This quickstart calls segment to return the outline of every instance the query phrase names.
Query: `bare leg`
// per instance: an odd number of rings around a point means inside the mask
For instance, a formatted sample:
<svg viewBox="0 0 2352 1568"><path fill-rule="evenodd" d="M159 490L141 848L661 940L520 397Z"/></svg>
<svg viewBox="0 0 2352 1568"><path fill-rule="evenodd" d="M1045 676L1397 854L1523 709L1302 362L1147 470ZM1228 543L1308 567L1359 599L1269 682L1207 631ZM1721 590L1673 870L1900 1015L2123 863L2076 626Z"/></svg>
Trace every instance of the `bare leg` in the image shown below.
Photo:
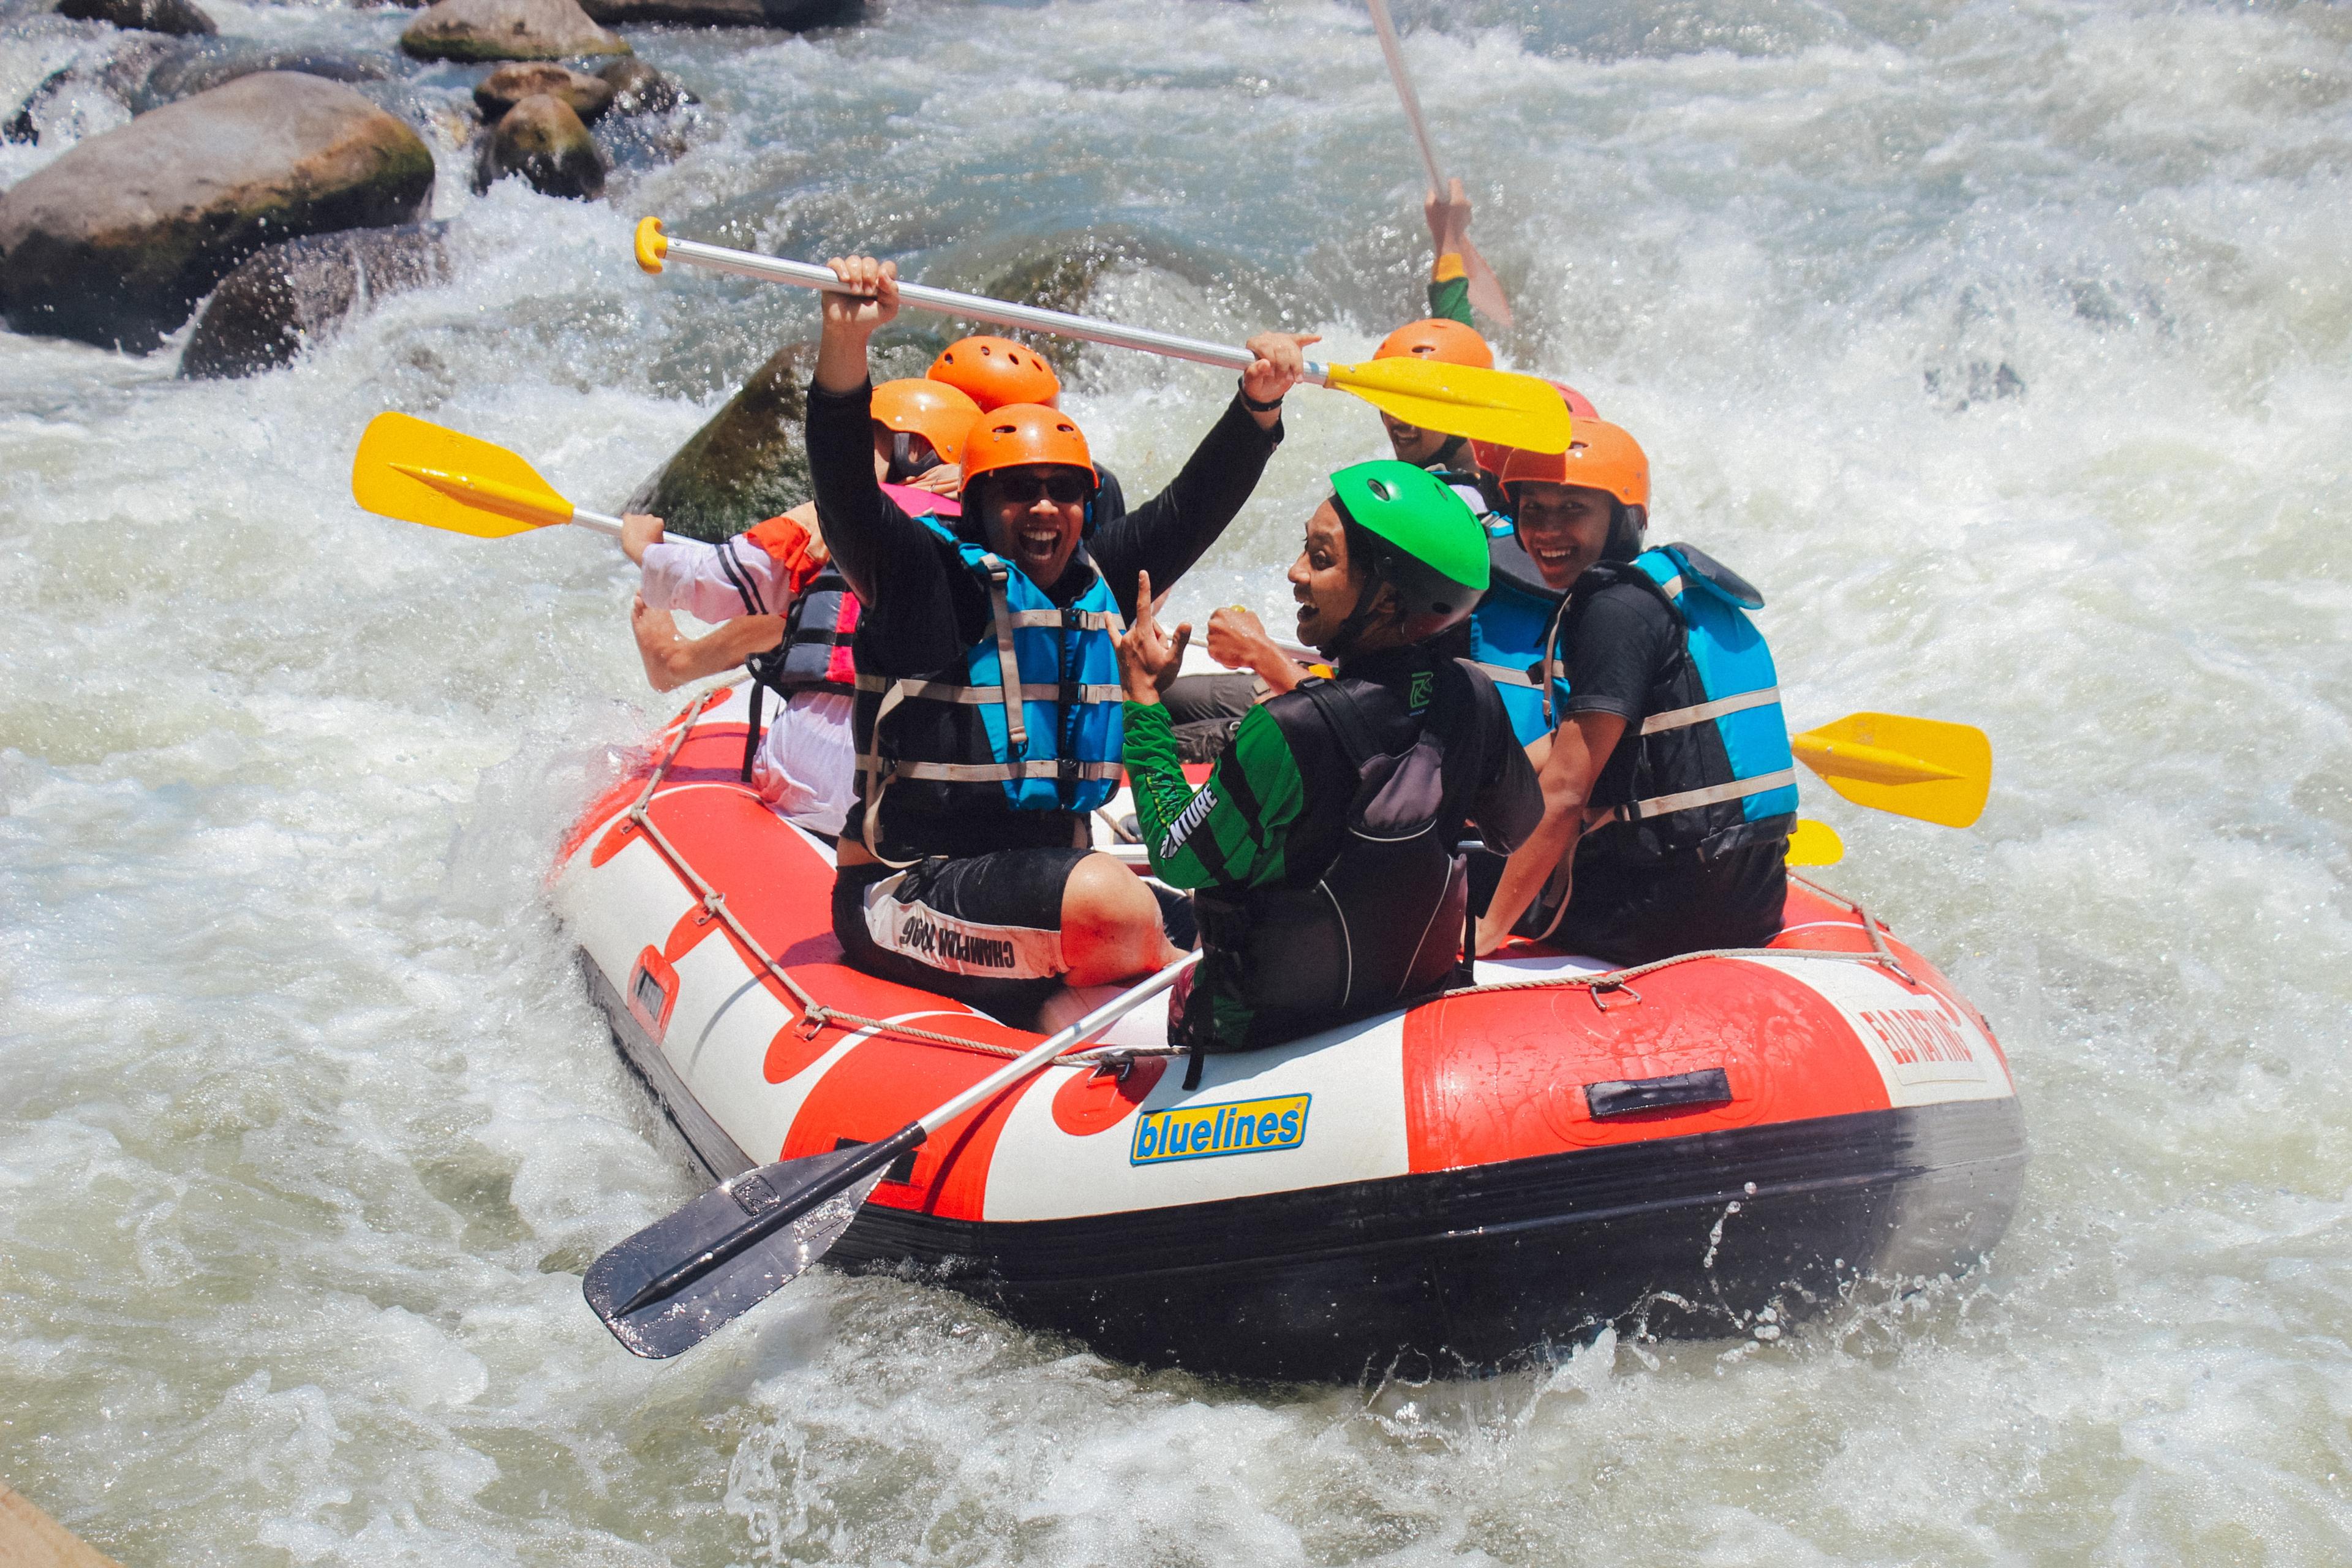
<svg viewBox="0 0 2352 1568"><path fill-rule="evenodd" d="M1157 971L1181 955L1166 938L1158 901L1140 878L1113 857L1095 853L1077 864L1065 884L1062 906L1063 954L1068 966L1063 981L1073 988L1137 978Z"/></svg>

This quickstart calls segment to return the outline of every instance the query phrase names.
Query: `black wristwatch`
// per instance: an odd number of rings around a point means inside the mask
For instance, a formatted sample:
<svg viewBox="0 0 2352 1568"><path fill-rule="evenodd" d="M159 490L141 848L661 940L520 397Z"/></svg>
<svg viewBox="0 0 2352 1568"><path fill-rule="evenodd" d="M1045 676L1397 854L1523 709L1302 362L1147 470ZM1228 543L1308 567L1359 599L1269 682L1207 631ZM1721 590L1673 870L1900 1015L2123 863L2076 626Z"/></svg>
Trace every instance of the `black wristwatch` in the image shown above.
<svg viewBox="0 0 2352 1568"><path fill-rule="evenodd" d="M1283 400L1279 397L1274 400L1262 402L1254 398L1247 393L1245 381L1236 378L1240 399L1247 409L1255 413L1275 412L1281 407Z"/></svg>

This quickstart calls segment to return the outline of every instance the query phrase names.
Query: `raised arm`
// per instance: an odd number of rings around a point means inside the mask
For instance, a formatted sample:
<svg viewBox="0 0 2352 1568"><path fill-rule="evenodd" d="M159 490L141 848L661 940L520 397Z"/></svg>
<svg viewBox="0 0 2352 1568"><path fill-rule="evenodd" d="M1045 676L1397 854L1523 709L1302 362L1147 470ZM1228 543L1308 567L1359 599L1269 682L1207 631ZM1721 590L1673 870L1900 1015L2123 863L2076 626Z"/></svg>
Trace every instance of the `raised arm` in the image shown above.
<svg viewBox="0 0 2352 1568"><path fill-rule="evenodd" d="M895 319L898 308L896 264L853 256L830 262L838 278L866 291L866 298L824 292L818 358L808 399L805 432L812 479L824 537L851 589L869 605L918 594L931 557L922 528L882 491L874 472L867 353L872 332Z"/></svg>

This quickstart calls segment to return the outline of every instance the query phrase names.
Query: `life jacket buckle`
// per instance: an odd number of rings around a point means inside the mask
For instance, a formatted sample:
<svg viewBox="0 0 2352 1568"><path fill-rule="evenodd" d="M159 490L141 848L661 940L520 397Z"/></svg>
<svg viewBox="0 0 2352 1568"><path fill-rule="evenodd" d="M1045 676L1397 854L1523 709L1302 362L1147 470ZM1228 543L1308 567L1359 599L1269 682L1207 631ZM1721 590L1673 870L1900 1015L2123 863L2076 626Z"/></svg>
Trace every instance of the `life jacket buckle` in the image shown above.
<svg viewBox="0 0 2352 1568"><path fill-rule="evenodd" d="M1062 782L1076 782L1080 775L1081 763L1077 758L1066 756L1056 760L1057 775Z"/></svg>

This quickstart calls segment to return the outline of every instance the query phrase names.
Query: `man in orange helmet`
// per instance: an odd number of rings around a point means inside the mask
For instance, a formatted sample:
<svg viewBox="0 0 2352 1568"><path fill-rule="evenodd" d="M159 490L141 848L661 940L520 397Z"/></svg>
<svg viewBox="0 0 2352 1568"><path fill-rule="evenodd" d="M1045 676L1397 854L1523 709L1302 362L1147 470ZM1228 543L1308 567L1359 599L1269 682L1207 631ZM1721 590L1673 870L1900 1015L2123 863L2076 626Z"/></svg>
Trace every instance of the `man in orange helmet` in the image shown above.
<svg viewBox="0 0 2352 1568"><path fill-rule="evenodd" d="M1647 458L1630 433L1598 418L1579 420L1568 453L1509 452L1500 479L1531 560L1563 602L1547 631L1538 684L1552 732L1528 747L1544 795L1544 819L1505 865L1476 930L1479 952L1490 952L1514 933L1631 965L1704 948L1761 946L1780 930L1785 896L1785 848L1797 805L1792 758L1769 649L1747 615L1763 600L1744 579L1687 543L1643 548L1651 483Z"/></svg>
<svg viewBox="0 0 2352 1568"><path fill-rule="evenodd" d="M824 295L823 336L808 399L807 444L820 514L837 564L865 607L856 636L857 782L838 855L833 924L849 962L866 971L1016 1016L1031 1016L1061 988L1123 981L1160 967L1176 954L1151 889L1114 858L1088 851L1087 816L1118 787L1122 700L1114 638L1129 616L1139 572L1164 587L1191 567L1239 510L1281 437L1279 402L1303 374L1302 339L1275 332L1256 336L1238 395L1169 488L1123 518L1088 527L1097 472L1076 422L1045 405L1006 404L982 416L964 446L962 517L916 516L880 490L864 457L869 337L898 310L896 266L857 256L831 263L854 293Z"/></svg>
<svg viewBox="0 0 2352 1568"><path fill-rule="evenodd" d="M1058 409L1061 383L1050 363L1034 350L1003 337L974 334L956 341L939 355L927 372L928 378L953 387L971 396L982 410L988 411L1010 404L1033 404ZM1098 527L1125 514L1126 509L1121 483L1106 465L1096 462L1097 482L1090 526Z"/></svg>

